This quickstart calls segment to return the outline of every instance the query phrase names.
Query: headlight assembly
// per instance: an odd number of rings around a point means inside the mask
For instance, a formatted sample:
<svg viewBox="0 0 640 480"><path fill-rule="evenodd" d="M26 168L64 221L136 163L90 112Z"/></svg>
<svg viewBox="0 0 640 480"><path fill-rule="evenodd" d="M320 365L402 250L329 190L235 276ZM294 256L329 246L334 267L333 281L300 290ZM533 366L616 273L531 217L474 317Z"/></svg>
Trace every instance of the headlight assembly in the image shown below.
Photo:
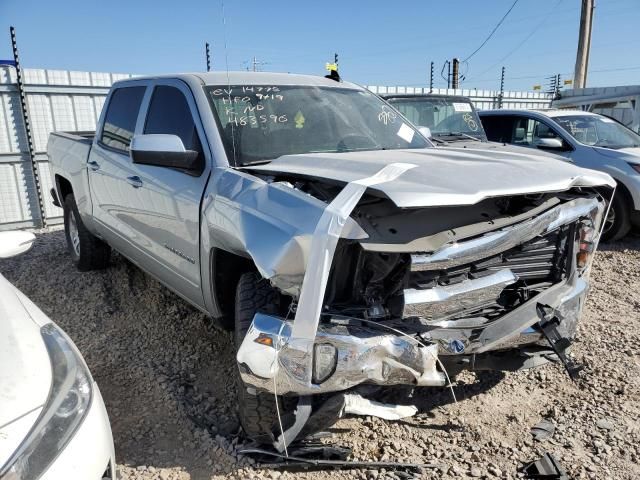
<svg viewBox="0 0 640 480"><path fill-rule="evenodd" d="M40 416L26 437L4 466L0 470L0 477L4 480L35 480L43 474L70 440L86 415L90 406L92 397L92 380L86 365L75 347L62 331L50 322L41 328L41 333L50 358L52 370L52 382L49 395Z"/></svg>

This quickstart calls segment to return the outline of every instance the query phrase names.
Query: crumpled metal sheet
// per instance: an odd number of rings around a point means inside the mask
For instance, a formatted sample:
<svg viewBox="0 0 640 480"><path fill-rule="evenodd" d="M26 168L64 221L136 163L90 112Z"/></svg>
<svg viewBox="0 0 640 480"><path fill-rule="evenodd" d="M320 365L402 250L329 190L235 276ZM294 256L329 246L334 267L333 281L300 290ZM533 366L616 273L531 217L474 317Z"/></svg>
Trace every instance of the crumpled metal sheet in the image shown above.
<svg viewBox="0 0 640 480"><path fill-rule="evenodd" d="M203 237L214 239L217 247L243 256L250 255L260 274L281 290L295 297L299 296L315 229L327 206L325 202L294 188L290 184L283 182L269 182L236 170L226 170L217 177L204 206L205 224L209 230ZM343 238L356 239L367 239L367 234L352 218L346 218L341 233Z"/></svg>
<svg viewBox="0 0 640 480"><path fill-rule="evenodd" d="M506 286L517 282L517 277L508 269L503 269L489 275L475 279L465 280L456 284L445 286L439 286L423 289L404 289L405 304L403 317L417 316L427 319L437 319L442 320L455 313L463 311L467 308L481 305L489 301L496 301Z"/></svg>
<svg viewBox="0 0 640 480"><path fill-rule="evenodd" d="M376 185L372 189L378 191L402 208L447 206L476 204L485 198L536 193L565 191L574 187L607 186L614 188L617 183L606 173L577 167L570 163L539 155L533 149L523 153L478 150L449 147L445 149L434 148L292 155L282 156L264 165L248 167L252 171L267 173L284 173L325 180L348 183L373 175L386 165L400 161L417 165L409 174L403 175L395 181Z"/></svg>
<svg viewBox="0 0 640 480"><path fill-rule="evenodd" d="M411 256L413 271L436 270L453 267L489 257L516 246L543 233L552 231L561 226L583 217L589 217L594 218L597 226L604 210L603 204L594 198L577 198L553 208L529 220L504 229L487 234L474 239L445 245L434 252L427 254L415 254Z"/></svg>
<svg viewBox="0 0 640 480"><path fill-rule="evenodd" d="M371 383L381 385L397 385L406 384L422 386L444 386L445 376L437 370L438 345L422 346L414 339L393 334L381 334L368 328L341 327L330 328L322 326L312 340L291 337L294 325L272 316L257 313L237 353L237 358L243 383L277 394L297 393L301 395L325 393L345 390L363 383ZM335 347L338 355L334 373L320 385L312 383L314 344L328 344Z"/></svg>

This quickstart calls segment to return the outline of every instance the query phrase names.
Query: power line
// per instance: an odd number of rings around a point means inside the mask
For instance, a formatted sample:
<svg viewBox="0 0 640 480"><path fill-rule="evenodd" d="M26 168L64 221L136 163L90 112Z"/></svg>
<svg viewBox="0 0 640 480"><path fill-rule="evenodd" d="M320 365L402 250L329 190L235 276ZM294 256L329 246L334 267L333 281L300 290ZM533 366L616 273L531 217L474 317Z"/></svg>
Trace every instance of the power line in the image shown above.
<svg viewBox="0 0 640 480"><path fill-rule="evenodd" d="M514 2L498 23L494 28L489 35L481 44L478 48L462 61L465 62L471 58L487 43L497 30L518 2L520 0L515 0Z"/></svg>
<svg viewBox="0 0 640 480"><path fill-rule="evenodd" d="M508 53L498 61L488 68L476 76L467 80L471 80L474 78L483 77L481 76L490 71L497 66L501 64L508 58L517 51L539 30L546 22L552 15L563 0L558 0L557 2L546 15L517 46Z"/></svg>

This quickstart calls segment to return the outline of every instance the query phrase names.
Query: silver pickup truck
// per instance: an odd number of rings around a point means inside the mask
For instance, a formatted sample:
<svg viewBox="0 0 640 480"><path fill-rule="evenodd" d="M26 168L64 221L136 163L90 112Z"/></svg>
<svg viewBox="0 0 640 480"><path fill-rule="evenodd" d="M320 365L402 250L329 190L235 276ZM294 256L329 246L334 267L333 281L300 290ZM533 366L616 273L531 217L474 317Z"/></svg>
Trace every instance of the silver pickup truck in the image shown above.
<svg viewBox="0 0 640 480"><path fill-rule="evenodd" d="M112 247L194 306L236 333L240 420L248 437L281 449L332 413L341 414L347 395L393 385L440 387L461 370L513 370L535 366L550 360L561 361L573 375L578 368L565 353L573 340L587 290L591 259L598 242L606 203L616 186L610 176L543 157L457 148L436 149L394 108L358 85L327 78L286 74L231 72L140 78L118 82L110 90L96 133L52 133L48 147L54 184L53 199L64 208L65 230L71 257L81 271L106 267Z"/></svg>

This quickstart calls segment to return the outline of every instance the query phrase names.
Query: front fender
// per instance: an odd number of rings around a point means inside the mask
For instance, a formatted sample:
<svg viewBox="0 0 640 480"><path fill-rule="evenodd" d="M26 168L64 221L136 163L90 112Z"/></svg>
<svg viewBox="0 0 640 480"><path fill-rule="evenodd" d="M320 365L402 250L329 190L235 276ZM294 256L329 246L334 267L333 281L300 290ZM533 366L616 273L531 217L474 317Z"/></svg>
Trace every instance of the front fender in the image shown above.
<svg viewBox="0 0 640 480"><path fill-rule="evenodd" d="M297 189L285 182L268 182L247 173L230 168L216 170L209 184L203 208L203 241L207 240L206 250L210 252L212 248L219 248L235 254L251 258L261 275L282 291L298 297L304 276L314 230L327 204L320 200ZM353 219L348 218L343 231L343 238L364 239L368 236Z"/></svg>

